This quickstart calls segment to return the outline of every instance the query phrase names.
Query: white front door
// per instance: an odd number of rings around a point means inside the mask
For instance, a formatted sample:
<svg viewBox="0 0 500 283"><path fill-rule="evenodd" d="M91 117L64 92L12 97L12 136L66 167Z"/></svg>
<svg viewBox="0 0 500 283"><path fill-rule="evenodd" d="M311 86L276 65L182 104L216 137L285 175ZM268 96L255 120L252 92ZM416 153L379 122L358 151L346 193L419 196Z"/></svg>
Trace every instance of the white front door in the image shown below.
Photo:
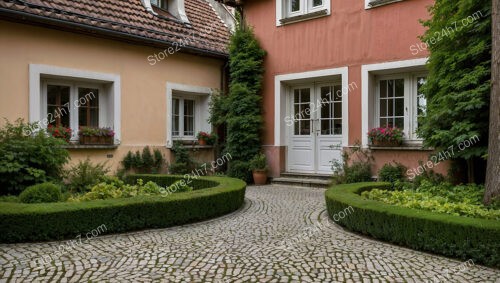
<svg viewBox="0 0 500 283"><path fill-rule="evenodd" d="M293 172L328 174L332 172L331 167L331 161L335 159L340 160L341 156L342 130L342 93L340 84L334 84L330 83L296 87L292 89L290 100L291 104L291 113L290 117L293 122L288 124L293 128L289 129L288 162L288 171Z"/></svg>

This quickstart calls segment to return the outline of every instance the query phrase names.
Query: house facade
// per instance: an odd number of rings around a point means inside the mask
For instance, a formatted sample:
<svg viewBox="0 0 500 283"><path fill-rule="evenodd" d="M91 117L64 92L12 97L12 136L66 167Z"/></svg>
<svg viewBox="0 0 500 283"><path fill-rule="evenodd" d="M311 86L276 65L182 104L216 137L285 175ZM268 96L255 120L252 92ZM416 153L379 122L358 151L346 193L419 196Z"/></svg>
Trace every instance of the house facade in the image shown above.
<svg viewBox="0 0 500 283"><path fill-rule="evenodd" d="M410 0L383 1L361 0L352 1L330 0L254 0L250 1L222 1L241 7L246 21L253 29L262 46L267 52L263 95L265 126L263 141L273 178L284 172L319 174L331 174L331 161L341 159L342 151L360 145L370 151L374 159L373 171L374 175L384 164L394 161L399 162L410 168L418 167L420 161L427 162L431 149L422 147L422 140L414 133L418 126L418 117L425 114L425 100L418 89L426 82L426 65L428 53L417 36L423 35L424 29L419 20L430 18L427 8L433 4L432 0ZM404 129L405 139L401 147L371 147L367 134L370 129L384 126L395 126ZM448 166L444 164L435 168L435 172L446 173Z"/></svg>
<svg viewBox="0 0 500 283"><path fill-rule="evenodd" d="M130 151L142 150L144 146L160 149L169 160L172 141L181 140L187 143L194 143L198 131L212 131L208 121L208 103L213 90L223 88L226 80L227 45L232 25L221 19L231 19L230 14L220 18L216 11L225 11L216 1L194 0L67 1L7 1L0 1L0 86L0 117L13 121L19 118L34 123L41 129L56 125L72 128L71 143L68 147L73 162L89 157L96 162L107 161L111 169L117 169L124 156ZM106 145L82 145L78 132L81 127L107 127L114 131L113 143ZM198 147L197 153L199 160L214 160L212 147Z"/></svg>

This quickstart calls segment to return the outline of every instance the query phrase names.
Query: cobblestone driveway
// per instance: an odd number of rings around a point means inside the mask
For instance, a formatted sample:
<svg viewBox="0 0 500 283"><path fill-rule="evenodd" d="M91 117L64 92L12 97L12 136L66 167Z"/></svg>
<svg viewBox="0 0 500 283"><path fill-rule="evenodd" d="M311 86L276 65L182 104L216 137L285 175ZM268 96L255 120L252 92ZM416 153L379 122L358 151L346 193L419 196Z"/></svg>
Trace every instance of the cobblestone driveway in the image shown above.
<svg viewBox="0 0 500 283"><path fill-rule="evenodd" d="M264 186L266 187L248 187L246 204L242 209L234 213L211 221L167 229L151 230L119 235L99 236L64 252L47 266L38 266L32 261L44 255L53 255L64 242L6 245L0 245L0 282L153 282L356 282L425 282L429 280L437 282L500 282L500 271L471 264L457 268L460 262L375 241L347 232L329 220L326 214L322 189ZM29 261L27 266L22 261Z"/></svg>

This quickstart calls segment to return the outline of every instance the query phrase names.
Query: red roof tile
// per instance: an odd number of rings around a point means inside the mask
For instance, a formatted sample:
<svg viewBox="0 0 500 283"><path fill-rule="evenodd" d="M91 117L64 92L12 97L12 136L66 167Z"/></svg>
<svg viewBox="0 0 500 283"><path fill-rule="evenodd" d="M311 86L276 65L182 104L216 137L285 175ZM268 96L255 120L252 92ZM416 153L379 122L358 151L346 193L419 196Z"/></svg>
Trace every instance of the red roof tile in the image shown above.
<svg viewBox="0 0 500 283"><path fill-rule="evenodd" d="M186 48L195 50L200 53L209 53L223 56L227 55L227 45L229 41L230 32L207 1L203 0L185 0L186 13L191 25L183 23L172 16L168 17L160 17L148 12L139 0L127 0L123 1L111 0L0 0L0 15L12 15L28 17L33 16L40 16L47 20L83 25L90 29L98 29L102 32L118 32L125 37L142 38L146 42L150 40L167 44L186 42Z"/></svg>

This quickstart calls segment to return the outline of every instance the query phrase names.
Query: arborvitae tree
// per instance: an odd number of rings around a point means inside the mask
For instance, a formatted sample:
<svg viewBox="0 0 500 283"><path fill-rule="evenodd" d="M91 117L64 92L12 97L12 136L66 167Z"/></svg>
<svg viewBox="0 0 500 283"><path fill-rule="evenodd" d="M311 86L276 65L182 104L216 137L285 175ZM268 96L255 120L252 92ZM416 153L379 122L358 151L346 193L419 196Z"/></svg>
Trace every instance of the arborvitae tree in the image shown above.
<svg viewBox="0 0 500 283"><path fill-rule="evenodd" d="M147 146L143 148L142 155L142 161L145 173L151 173L151 171L154 165L154 161L153 156L149 147L150 146Z"/></svg>
<svg viewBox="0 0 500 283"><path fill-rule="evenodd" d="M429 70L428 80L423 89L424 94L427 99L427 116L420 121L418 132L425 141L425 145L443 149L454 146L454 158L462 158L466 160L469 166L469 180L473 181L472 159L484 158L487 150L488 132L488 121L490 90L491 38L491 1L465 0L437 0L430 10L432 18L423 24L429 28L421 39L429 44L430 57L428 66ZM462 151L457 149L458 144L477 135L480 141Z"/></svg>
<svg viewBox="0 0 500 283"><path fill-rule="evenodd" d="M254 35L252 30L240 24L231 38L229 50L230 78L230 84L227 123L228 130L226 151L230 153L232 157L229 166L228 175L249 181L251 177L249 162L253 157L261 151L261 132L263 124L262 113L262 97L261 97L263 73L264 73L263 63L265 52L260 46Z"/></svg>

